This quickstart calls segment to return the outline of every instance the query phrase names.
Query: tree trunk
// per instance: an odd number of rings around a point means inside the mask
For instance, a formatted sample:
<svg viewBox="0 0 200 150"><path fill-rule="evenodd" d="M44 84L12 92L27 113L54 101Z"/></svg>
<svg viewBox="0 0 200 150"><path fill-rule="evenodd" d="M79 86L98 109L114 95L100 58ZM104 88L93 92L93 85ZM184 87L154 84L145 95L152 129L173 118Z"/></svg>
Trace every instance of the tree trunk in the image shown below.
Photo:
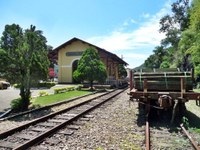
<svg viewBox="0 0 200 150"><path fill-rule="evenodd" d="M93 91L94 91L93 85L93 81L94 80L90 81L90 90Z"/></svg>
<svg viewBox="0 0 200 150"><path fill-rule="evenodd" d="M30 103L30 93L31 95L30 89L23 88L25 87L23 85L20 89L20 95L22 99L23 103L21 107L21 111L23 111L27 110Z"/></svg>

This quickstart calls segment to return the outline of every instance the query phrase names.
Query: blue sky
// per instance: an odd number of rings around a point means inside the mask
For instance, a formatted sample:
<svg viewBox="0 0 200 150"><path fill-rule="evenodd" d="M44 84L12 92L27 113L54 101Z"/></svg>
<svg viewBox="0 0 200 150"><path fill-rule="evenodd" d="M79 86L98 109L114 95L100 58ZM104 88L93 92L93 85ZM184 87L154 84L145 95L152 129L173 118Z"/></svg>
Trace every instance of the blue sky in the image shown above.
<svg viewBox="0 0 200 150"><path fill-rule="evenodd" d="M151 55L154 48L159 45L160 40L164 38L164 34L159 33L159 21L161 17L171 12L171 4L176 0L0 0L0 37L6 24L10 24L15 23L20 25L24 29L29 28L31 24L36 26L38 30L42 30L44 35L47 39L49 44L55 48L74 37L76 37L114 53L123 58L129 65L126 67L132 68L141 65L148 56Z"/></svg>

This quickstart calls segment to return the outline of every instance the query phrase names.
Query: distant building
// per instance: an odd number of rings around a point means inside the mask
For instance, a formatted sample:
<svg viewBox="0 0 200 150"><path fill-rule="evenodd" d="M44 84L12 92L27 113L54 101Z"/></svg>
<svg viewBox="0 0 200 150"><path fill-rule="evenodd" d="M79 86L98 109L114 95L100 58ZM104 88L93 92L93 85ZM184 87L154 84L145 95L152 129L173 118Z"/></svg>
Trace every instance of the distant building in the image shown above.
<svg viewBox="0 0 200 150"><path fill-rule="evenodd" d="M58 55L58 82L61 83L73 83L73 72L77 69L78 63L83 53L86 49L91 47L92 48L96 49L100 57L100 58L105 65L106 66L107 74L108 79L117 80L119 79L118 72L118 65L120 64L127 65L127 63L116 55L101 48L82 40L77 38L72 38L72 39L64 43L53 50L54 54L56 52Z"/></svg>

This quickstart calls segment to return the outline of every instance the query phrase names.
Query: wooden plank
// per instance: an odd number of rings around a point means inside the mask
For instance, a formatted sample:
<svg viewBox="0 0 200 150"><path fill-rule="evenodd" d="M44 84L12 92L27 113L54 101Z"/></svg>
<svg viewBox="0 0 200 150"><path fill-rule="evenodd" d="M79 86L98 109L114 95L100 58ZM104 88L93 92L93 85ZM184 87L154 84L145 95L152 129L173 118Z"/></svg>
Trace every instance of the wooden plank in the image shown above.
<svg viewBox="0 0 200 150"><path fill-rule="evenodd" d="M32 131L40 132L44 132L48 129L44 128L41 128L38 127L30 129Z"/></svg>
<svg viewBox="0 0 200 150"><path fill-rule="evenodd" d="M139 72L179 72L181 71L177 68L152 68L154 69L150 68L144 68L140 69L137 69L134 71Z"/></svg>
<svg viewBox="0 0 200 150"><path fill-rule="evenodd" d="M70 125L66 127L69 129L76 130L77 130L81 127L80 126L74 125Z"/></svg>
<svg viewBox="0 0 200 150"><path fill-rule="evenodd" d="M33 139L35 136L26 134L18 134L20 135L16 135L16 137L27 140Z"/></svg>
<svg viewBox="0 0 200 150"><path fill-rule="evenodd" d="M50 127L54 127L56 125L54 123L46 122L47 123L42 123L38 124L39 126Z"/></svg>
<svg viewBox="0 0 200 150"><path fill-rule="evenodd" d="M145 97L149 96L153 99L158 99L158 97L161 92L155 91L149 91L146 93L145 93L142 91L132 90L130 93L130 95L134 98L138 98L138 99L142 96L147 96ZM192 92L186 92L184 93L183 94L183 98L190 100L200 100L200 93ZM180 97L181 97L181 92L174 92L170 91L172 92L167 92L167 94L171 96L174 99Z"/></svg>
<svg viewBox="0 0 200 150"><path fill-rule="evenodd" d="M55 119L50 119L47 121L57 123L62 123L68 120Z"/></svg>
<svg viewBox="0 0 200 150"><path fill-rule="evenodd" d="M192 73L190 72L136 72L135 71L134 76L192 76Z"/></svg>
<svg viewBox="0 0 200 150"><path fill-rule="evenodd" d="M69 114L65 113L67 114L61 114L65 116L74 117L78 115L79 114Z"/></svg>
<svg viewBox="0 0 200 150"><path fill-rule="evenodd" d="M181 91L181 84L180 80L172 81L149 81L148 79L147 83L148 87L148 91L156 90L159 91L171 91L169 90L174 91ZM192 90L193 88L192 81L185 81L184 86L186 91ZM140 81L136 81L135 84L135 89L142 90L143 90L143 81L139 82Z"/></svg>
<svg viewBox="0 0 200 150"><path fill-rule="evenodd" d="M54 118L59 119L67 120L72 118L69 116L63 115L61 116L57 116Z"/></svg>
<svg viewBox="0 0 200 150"><path fill-rule="evenodd" d="M168 77L162 76L134 76L134 81L140 81L145 79L152 80L161 81L165 81L167 79L171 81L181 80L179 79L181 78L186 78L184 79L188 81L192 81L192 80L191 76L166 76Z"/></svg>
<svg viewBox="0 0 200 150"><path fill-rule="evenodd" d="M155 72L178 72L180 71L176 68L161 68L157 69L154 69Z"/></svg>

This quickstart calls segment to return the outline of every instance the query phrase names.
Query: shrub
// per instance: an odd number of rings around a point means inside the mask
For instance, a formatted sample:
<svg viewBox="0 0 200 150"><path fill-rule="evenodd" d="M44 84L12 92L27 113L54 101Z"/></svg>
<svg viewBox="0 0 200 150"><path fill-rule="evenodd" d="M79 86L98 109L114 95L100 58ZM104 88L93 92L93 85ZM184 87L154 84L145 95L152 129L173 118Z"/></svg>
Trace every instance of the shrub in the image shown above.
<svg viewBox="0 0 200 150"><path fill-rule="evenodd" d="M44 91L40 91L39 94L39 96L47 96L48 94L48 92Z"/></svg>
<svg viewBox="0 0 200 150"><path fill-rule="evenodd" d="M73 86L69 87L66 88L67 91L71 91L75 90L75 87Z"/></svg>
<svg viewBox="0 0 200 150"><path fill-rule="evenodd" d="M76 90L80 91L83 87L82 83L81 85L80 83L76 88Z"/></svg>
<svg viewBox="0 0 200 150"><path fill-rule="evenodd" d="M54 89L54 94L63 93L67 91L66 88L58 88Z"/></svg>
<svg viewBox="0 0 200 150"><path fill-rule="evenodd" d="M198 81L197 86L197 87L195 88L200 89L200 81L199 83Z"/></svg>
<svg viewBox="0 0 200 150"><path fill-rule="evenodd" d="M50 88L56 85L56 83L54 82L41 82L39 83L38 83L37 87L39 88L43 87Z"/></svg>
<svg viewBox="0 0 200 150"><path fill-rule="evenodd" d="M12 100L10 106L11 104L11 109L15 111L21 111L22 110L23 102L21 98L16 99Z"/></svg>
<svg viewBox="0 0 200 150"><path fill-rule="evenodd" d="M71 87L59 88L54 89L54 94L63 93L68 91L72 91L76 89L74 88L76 87L72 86Z"/></svg>
<svg viewBox="0 0 200 150"><path fill-rule="evenodd" d="M20 88L20 84L13 84L13 87L16 88Z"/></svg>
<svg viewBox="0 0 200 150"><path fill-rule="evenodd" d="M39 104L31 104L29 108L30 109L37 109L41 107Z"/></svg>

